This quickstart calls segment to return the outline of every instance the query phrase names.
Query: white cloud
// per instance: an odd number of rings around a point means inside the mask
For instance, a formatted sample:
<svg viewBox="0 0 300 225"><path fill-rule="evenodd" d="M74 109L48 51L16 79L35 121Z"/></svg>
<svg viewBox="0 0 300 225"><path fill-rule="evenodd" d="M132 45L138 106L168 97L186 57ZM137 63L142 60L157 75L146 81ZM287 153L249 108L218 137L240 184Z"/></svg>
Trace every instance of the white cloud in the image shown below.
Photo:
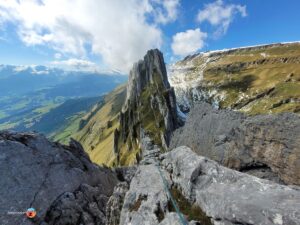
<svg viewBox="0 0 300 225"><path fill-rule="evenodd" d="M54 56L54 58L58 60L62 58L62 54L60 53L55 53Z"/></svg>
<svg viewBox="0 0 300 225"><path fill-rule="evenodd" d="M217 29L215 33L215 36L220 36L226 33L233 19L236 14L240 14L243 18L247 16L246 7L245 5L229 4L226 5L222 0L218 0L213 3L207 4L206 4L203 10L199 10L197 17L197 21L201 23L205 21L207 21L212 25L217 27Z"/></svg>
<svg viewBox="0 0 300 225"><path fill-rule="evenodd" d="M184 56L194 53L198 50L202 48L204 45L204 41L207 36L207 34L203 32L198 28L194 30L186 30L188 31L178 33L173 36L172 48L173 52L175 55Z"/></svg>
<svg viewBox="0 0 300 225"><path fill-rule="evenodd" d="M3 41L4 42L8 42L7 38L0 36L0 42Z"/></svg>
<svg viewBox="0 0 300 225"><path fill-rule="evenodd" d="M154 0L152 1L157 3L157 4L162 6L163 7L158 7L154 10L155 14L155 21L158 23L166 24L170 22L172 22L176 20L178 15L178 8L180 4L179 0Z"/></svg>
<svg viewBox="0 0 300 225"><path fill-rule="evenodd" d="M57 61L52 61L50 64L61 67L70 69L83 70L96 70L97 68L96 64L93 62L87 60L72 58L71 59L65 60L59 60L61 61L55 60Z"/></svg>
<svg viewBox="0 0 300 225"><path fill-rule="evenodd" d="M27 45L45 45L65 55L68 54L74 57L86 57L90 52L99 55L107 66L125 71L128 71L132 64L143 56L148 49L153 48L159 48L162 43L162 32L160 28L160 24L164 24L176 20L178 11L179 0L113 0L109 1L105 0L25 0L21 1L17 0L0 0L0 25L6 22L11 22L15 23L19 37ZM152 23L149 18L154 18ZM91 52L87 51L91 48Z"/></svg>

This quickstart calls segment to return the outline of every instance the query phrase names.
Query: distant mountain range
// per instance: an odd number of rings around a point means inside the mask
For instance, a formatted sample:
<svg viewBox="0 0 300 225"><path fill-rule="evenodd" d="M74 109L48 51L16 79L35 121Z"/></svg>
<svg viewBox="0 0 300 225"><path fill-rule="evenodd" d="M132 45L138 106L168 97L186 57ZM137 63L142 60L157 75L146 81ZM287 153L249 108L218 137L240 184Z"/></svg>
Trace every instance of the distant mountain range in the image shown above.
<svg viewBox="0 0 300 225"><path fill-rule="evenodd" d="M77 99L72 102L74 108L82 109L80 98L84 98L88 102L96 103L105 94L109 92L122 83L126 82L127 76L114 71L105 73L82 71L67 71L57 68L42 66L22 66L0 65L0 130L5 129L25 130L44 127L38 124L40 120L45 124L45 119L42 119L44 115L53 110L59 106L59 112L63 112L65 102L71 99ZM62 113L65 117L65 121L75 113L79 113L79 111L69 110L69 114ZM44 128L41 130L37 129L37 131L45 132ZM89 110L88 107L82 111ZM53 132L55 130L48 128ZM76 103L80 104L77 107Z"/></svg>
<svg viewBox="0 0 300 225"><path fill-rule="evenodd" d="M80 91L78 85L84 91L88 91L84 96L103 94L101 93L109 91L117 84L125 82L127 78L124 75L114 71L104 73L83 71L67 71L57 68L42 66L22 66L4 65L0 65L0 96L14 95L23 94L47 88L65 89L64 85L69 84L68 93L57 93L60 95L73 95L80 96L83 94L77 92ZM70 90L78 90L71 94ZM103 87L98 87L100 83Z"/></svg>

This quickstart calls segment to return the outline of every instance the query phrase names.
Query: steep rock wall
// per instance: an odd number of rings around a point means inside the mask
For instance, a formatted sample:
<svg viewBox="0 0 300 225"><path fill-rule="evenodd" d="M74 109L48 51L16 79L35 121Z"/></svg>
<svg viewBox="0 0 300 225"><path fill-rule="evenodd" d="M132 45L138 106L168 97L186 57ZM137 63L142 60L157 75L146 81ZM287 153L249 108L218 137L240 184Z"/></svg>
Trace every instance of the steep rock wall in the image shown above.
<svg viewBox="0 0 300 225"><path fill-rule="evenodd" d="M148 51L144 58L134 65L130 73L128 82L126 99L120 114L120 126L117 132L115 132L114 145L115 153L118 154L118 160L119 164L128 164L126 163L131 156L131 162L137 161L141 158L140 151L140 140L143 135L142 132L146 132L162 149L167 149L170 141L171 132L178 127L177 109L175 93L168 81L166 69L162 53L158 49Z"/></svg>
<svg viewBox="0 0 300 225"><path fill-rule="evenodd" d="M228 110L220 110L214 109L209 103L199 103L191 110L185 126L175 131L172 138L171 144L171 148L178 147L183 145L188 146L194 150L197 154L210 158L222 164L227 167L254 174L262 178L271 179L278 182L282 181L287 184L300 184L300 119L298 115L292 113L288 113L272 115L247 116L241 113Z"/></svg>

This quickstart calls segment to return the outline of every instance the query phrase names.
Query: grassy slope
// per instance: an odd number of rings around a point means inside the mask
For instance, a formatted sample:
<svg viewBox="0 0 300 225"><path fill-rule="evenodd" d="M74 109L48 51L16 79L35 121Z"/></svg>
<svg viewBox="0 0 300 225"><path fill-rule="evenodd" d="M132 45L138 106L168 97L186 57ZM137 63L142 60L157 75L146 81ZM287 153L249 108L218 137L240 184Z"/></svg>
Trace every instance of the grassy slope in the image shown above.
<svg viewBox="0 0 300 225"><path fill-rule="evenodd" d="M89 155L92 161L98 164L105 164L109 166L113 165L115 161L115 156L113 152L113 146L114 130L119 127L119 123L118 116L124 102L126 93L126 88L124 84L114 90L104 98L104 104L100 107L92 110L92 116L86 115L87 123L81 130L71 136L80 142ZM107 126L109 121L111 121L111 126Z"/></svg>
<svg viewBox="0 0 300 225"><path fill-rule="evenodd" d="M87 112L91 107L97 103L101 105L102 97L90 97L86 98L80 98L67 100L67 101L55 108L50 110L49 112L42 116L42 118L29 129L36 130L45 134L49 136L53 136L59 130L63 129L69 122L74 120L77 117L83 116L82 114ZM77 129L79 128L77 125Z"/></svg>
<svg viewBox="0 0 300 225"><path fill-rule="evenodd" d="M218 94L222 93L224 97L221 102L221 106L238 109L249 114L255 114L276 113L289 111L299 113L300 111L300 43L281 45L272 47L268 47L264 49L250 49L240 50L214 56L215 60L209 63L204 72L204 81L201 86L210 90L217 89ZM203 58L199 57L193 60L196 69L193 72L203 65ZM258 97L262 94L269 91L271 89L275 89L262 97Z"/></svg>
<svg viewBox="0 0 300 225"><path fill-rule="evenodd" d="M83 112L81 112L68 118L66 120L65 124L59 129L54 133L50 135L50 138L55 141L57 141L64 144L68 144L69 141L73 134L77 132L79 130L79 126L81 119L84 115L85 113Z"/></svg>

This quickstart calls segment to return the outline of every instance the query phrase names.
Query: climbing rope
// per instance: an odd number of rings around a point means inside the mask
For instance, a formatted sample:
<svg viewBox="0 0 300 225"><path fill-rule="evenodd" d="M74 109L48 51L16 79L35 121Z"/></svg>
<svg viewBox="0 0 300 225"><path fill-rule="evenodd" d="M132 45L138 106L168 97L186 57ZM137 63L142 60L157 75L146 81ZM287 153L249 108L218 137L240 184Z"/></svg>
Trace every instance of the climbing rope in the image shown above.
<svg viewBox="0 0 300 225"><path fill-rule="evenodd" d="M179 217L180 221L182 225L188 225L188 223L181 212L180 211L180 210L175 200L172 195L171 191L169 190L167 181L163 175L163 174L159 167L157 163L155 163L155 165L157 168L159 172L161 178L163 182L164 188L166 193L168 193L168 195L171 200L171 202Z"/></svg>

